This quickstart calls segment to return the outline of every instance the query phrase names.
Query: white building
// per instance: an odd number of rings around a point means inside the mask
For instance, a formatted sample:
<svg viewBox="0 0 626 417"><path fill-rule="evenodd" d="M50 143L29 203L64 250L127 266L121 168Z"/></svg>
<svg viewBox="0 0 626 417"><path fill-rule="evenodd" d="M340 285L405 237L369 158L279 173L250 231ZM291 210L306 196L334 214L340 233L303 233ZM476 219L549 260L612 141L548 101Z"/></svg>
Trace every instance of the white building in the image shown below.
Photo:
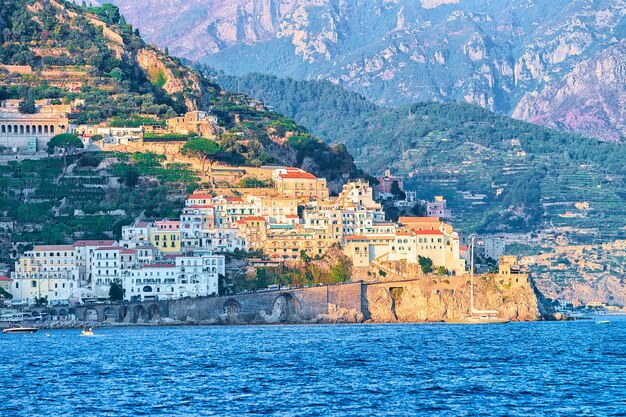
<svg viewBox="0 0 626 417"><path fill-rule="evenodd" d="M221 255L204 255L176 256L175 262L158 264L148 264L123 272L123 286L125 290L125 299L132 300L165 299L214 295L218 294L219 275L225 275L225 258Z"/></svg>
<svg viewBox="0 0 626 417"><path fill-rule="evenodd" d="M494 260L499 260L502 255L504 255L506 247L505 238L501 236L486 236L482 238L484 249L484 253L485 257L490 258Z"/></svg>
<svg viewBox="0 0 626 417"><path fill-rule="evenodd" d="M447 221L452 221L452 214L451 210L447 206L447 202L443 196L435 196L434 201L423 201L423 204L425 204L426 212L427 217L437 217L442 220Z"/></svg>
<svg viewBox="0 0 626 417"><path fill-rule="evenodd" d="M111 284L120 280L121 276L121 264L120 253L126 249L118 246L107 246L105 247L98 248L94 251L95 255L93 262L93 280L92 289L99 297L106 297L108 296Z"/></svg>

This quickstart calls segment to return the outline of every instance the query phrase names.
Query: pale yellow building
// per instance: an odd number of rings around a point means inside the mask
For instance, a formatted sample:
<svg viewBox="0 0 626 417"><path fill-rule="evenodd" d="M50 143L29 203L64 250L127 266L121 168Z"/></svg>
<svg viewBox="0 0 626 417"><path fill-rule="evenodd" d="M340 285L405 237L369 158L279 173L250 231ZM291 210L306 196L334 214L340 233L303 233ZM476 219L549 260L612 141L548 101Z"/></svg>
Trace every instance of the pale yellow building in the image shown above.
<svg viewBox="0 0 626 417"><path fill-rule="evenodd" d="M314 175L298 168L281 168L274 170L273 177L275 188L282 197L306 198L325 199L329 197L329 192L327 186L326 180L322 178L318 178Z"/></svg>

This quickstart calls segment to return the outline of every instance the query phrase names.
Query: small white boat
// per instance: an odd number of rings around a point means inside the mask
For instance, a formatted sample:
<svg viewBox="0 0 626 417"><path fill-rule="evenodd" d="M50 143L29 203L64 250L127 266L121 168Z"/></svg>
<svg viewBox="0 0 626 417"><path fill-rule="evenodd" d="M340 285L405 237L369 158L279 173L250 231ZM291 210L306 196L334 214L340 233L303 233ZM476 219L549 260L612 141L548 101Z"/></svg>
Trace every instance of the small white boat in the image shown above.
<svg viewBox="0 0 626 417"><path fill-rule="evenodd" d="M86 328L88 329L83 329L81 333L81 336L94 336L94 332L93 332L92 328Z"/></svg>
<svg viewBox="0 0 626 417"><path fill-rule="evenodd" d="M599 320L594 323L599 324L607 324L611 322L608 320Z"/></svg>
<svg viewBox="0 0 626 417"><path fill-rule="evenodd" d="M35 333L39 330L36 328L29 327L25 327L18 325L17 325L10 328L3 329L2 333L7 334L31 333Z"/></svg>

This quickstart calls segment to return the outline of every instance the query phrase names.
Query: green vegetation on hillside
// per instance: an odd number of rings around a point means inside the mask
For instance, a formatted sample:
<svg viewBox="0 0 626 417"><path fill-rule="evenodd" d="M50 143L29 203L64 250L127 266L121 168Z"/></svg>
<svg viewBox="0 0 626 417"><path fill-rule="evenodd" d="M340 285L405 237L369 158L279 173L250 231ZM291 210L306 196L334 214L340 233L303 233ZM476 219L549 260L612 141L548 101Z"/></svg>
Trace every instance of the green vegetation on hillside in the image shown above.
<svg viewBox="0 0 626 417"><path fill-rule="evenodd" d="M391 167L410 177L406 184L418 191L418 196L426 199L442 193L448 199L457 217L457 224L466 230L493 231L531 231L545 222L557 226L571 226L578 229L599 228L599 234L581 235L580 239L623 236L626 217L626 184L626 155L621 144L609 143L556 131L495 114L481 108L465 104L422 103L397 109L378 107L357 94L348 92L326 81L299 81L256 74L240 77L218 74L203 68L227 88L235 88L263 100L274 109L291 117L331 143L343 143L354 156L356 163L374 174ZM582 212L574 207L575 202L589 202L592 209Z"/></svg>
<svg viewBox="0 0 626 417"><path fill-rule="evenodd" d="M197 186L198 178L189 168L180 164L161 166L162 157L154 154L134 154L88 153L81 156L68 156L68 160L72 160L73 169L69 174L63 174L64 167L62 158L47 158L39 160L11 161L7 166L0 166L0 211L5 219L11 219L16 222L10 237L14 243L51 244L66 243L75 239L85 239L120 238L121 227L132 222L141 212L148 219L159 219L177 216L187 194ZM143 177L142 187L138 188L121 185L127 172L132 169ZM5 258L9 253L3 252L0 257ZM125 213L114 213L121 208Z"/></svg>

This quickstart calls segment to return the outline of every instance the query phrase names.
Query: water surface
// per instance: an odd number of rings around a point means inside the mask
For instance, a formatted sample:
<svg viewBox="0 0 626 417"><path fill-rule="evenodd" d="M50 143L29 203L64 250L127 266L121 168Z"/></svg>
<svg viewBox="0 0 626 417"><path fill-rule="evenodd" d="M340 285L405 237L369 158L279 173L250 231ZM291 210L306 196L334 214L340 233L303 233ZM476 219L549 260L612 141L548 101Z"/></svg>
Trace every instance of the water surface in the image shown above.
<svg viewBox="0 0 626 417"><path fill-rule="evenodd" d="M270 326L222 327L141 327L98 329L96 337L79 337L80 330L45 331L32 335L0 335L0 416L96 416L169 415L182 416L209 415L363 416L372 415L482 415L505 416L530 415L568 416L575 415L623 415L626 411L626 320L613 318L609 325L597 325L593 322L529 323L484 326L414 325Z"/></svg>

